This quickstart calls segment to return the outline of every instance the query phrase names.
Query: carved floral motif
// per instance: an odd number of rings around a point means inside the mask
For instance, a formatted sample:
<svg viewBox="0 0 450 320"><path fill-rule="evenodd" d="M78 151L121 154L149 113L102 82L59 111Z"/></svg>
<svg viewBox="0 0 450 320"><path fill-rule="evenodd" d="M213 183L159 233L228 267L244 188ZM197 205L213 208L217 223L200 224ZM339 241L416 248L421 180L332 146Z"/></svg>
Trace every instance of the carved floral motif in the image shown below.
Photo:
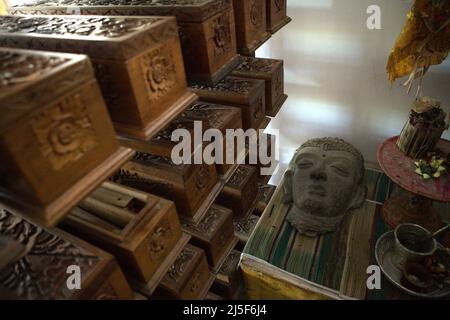
<svg viewBox="0 0 450 320"><path fill-rule="evenodd" d="M172 231L169 220L165 219L160 224L153 233L150 238L149 243L149 251L151 259L158 260L165 251L172 237Z"/></svg>
<svg viewBox="0 0 450 320"><path fill-rule="evenodd" d="M144 56L141 60L141 69L144 74L144 78L147 84L149 98L154 100L162 97L169 93L172 88L176 86L177 83L175 66L174 66L172 54L167 46L163 46Z"/></svg>
<svg viewBox="0 0 450 320"><path fill-rule="evenodd" d="M214 37L213 36L214 44L214 52L215 56L220 56L229 51L231 45L232 37L231 39L230 21L229 14L221 15L213 20L212 25Z"/></svg>
<svg viewBox="0 0 450 320"><path fill-rule="evenodd" d="M210 173L208 167L204 165L197 171L195 178L195 185L198 191L200 191L204 190L210 180Z"/></svg>
<svg viewBox="0 0 450 320"><path fill-rule="evenodd" d="M69 163L79 160L86 153L97 145L96 136L83 99L79 93L67 98L35 115L31 121L32 129L38 141L40 150L43 156L49 160L54 170L59 170Z"/></svg>
<svg viewBox="0 0 450 320"><path fill-rule="evenodd" d="M170 268L167 274L168 277L172 280L176 282L180 281L189 263L193 258L195 254L195 252L188 247L185 247L174 263Z"/></svg>
<svg viewBox="0 0 450 320"><path fill-rule="evenodd" d="M259 27L262 23L263 13L263 9L260 0L251 0L250 9L250 20L252 24L255 28Z"/></svg>

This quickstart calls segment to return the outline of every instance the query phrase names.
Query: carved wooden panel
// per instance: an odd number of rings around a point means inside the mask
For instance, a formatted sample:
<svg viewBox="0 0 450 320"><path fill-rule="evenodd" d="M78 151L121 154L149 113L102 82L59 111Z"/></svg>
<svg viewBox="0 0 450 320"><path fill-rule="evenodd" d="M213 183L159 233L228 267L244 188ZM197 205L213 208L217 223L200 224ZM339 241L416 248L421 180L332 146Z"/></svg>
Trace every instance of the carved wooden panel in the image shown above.
<svg viewBox="0 0 450 320"><path fill-rule="evenodd" d="M68 299L73 297L74 292L69 290L66 285L67 275L66 271L68 266L73 265L79 266L81 270L82 280L82 286L85 280L94 271L101 258L90 252L56 235L50 233L4 210L0 210L0 234L7 235L13 238L27 247L27 253L13 265L0 273L0 295L2 295L2 287L8 290L18 298L25 299Z"/></svg>
<svg viewBox="0 0 450 320"><path fill-rule="evenodd" d="M29 82L35 81L51 70L69 60L66 58L55 56L48 56L28 54L4 50L6 51L0 51L0 70L3 70L0 74L0 91L6 86L10 87L14 85L23 84Z"/></svg>

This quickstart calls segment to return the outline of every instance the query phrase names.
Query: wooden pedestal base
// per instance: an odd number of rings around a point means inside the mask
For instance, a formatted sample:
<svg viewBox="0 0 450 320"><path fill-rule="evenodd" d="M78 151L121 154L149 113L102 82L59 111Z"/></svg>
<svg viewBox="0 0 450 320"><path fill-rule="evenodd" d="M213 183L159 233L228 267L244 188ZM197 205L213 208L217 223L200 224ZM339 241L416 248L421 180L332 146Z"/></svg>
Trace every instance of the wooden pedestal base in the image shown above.
<svg viewBox="0 0 450 320"><path fill-rule="evenodd" d="M269 32L265 32L262 37L256 41L255 41L248 47L246 47L238 48L238 53L239 53L245 56L249 56L254 57L255 55L255 51L260 47L266 42L270 39L271 35Z"/></svg>
<svg viewBox="0 0 450 320"><path fill-rule="evenodd" d="M385 202L382 209L383 217L386 222L390 227L395 228L400 224L405 223L412 223L420 225L430 231L434 231L442 226L442 221L439 215L432 205L432 200L409 193L404 194L392 197Z"/></svg>
<svg viewBox="0 0 450 320"><path fill-rule="evenodd" d="M13 195L7 190L0 189L0 200L1 206L15 214L20 215L23 213L25 218L41 226L50 227L54 226L75 206L92 192L104 181L117 170L134 155L134 151L128 148L120 147L119 149L84 177L76 183L68 190L60 196L54 201L48 205L42 206L25 201Z"/></svg>
<svg viewBox="0 0 450 320"><path fill-rule="evenodd" d="M262 121L258 129L261 130L262 130L266 129L270 122L271 122L271 118L267 117L265 117Z"/></svg>
<svg viewBox="0 0 450 320"><path fill-rule="evenodd" d="M285 94L281 96L281 97L275 104L272 109L266 108L266 115L272 117L276 117L276 116L287 99L289 95Z"/></svg>
<svg viewBox="0 0 450 320"><path fill-rule="evenodd" d="M221 81L234 69L241 63L241 55L236 55L227 63L212 75L201 74L187 73L188 84L192 85L197 84L209 86L215 86Z"/></svg>
<svg viewBox="0 0 450 320"><path fill-rule="evenodd" d="M137 291L147 297L151 296L169 269L173 264L181 252L190 240L191 236L187 234L183 233L181 238L171 252L171 253L161 265L155 273L153 277L149 282L145 284L137 281L130 277L129 281L133 289Z"/></svg>
<svg viewBox="0 0 450 320"><path fill-rule="evenodd" d="M269 26L269 32L272 34L274 34L286 25L292 21L293 20L289 17L287 16L276 25L271 28Z"/></svg>
<svg viewBox="0 0 450 320"><path fill-rule="evenodd" d="M191 92L186 92L182 97L163 113L153 120L154 121L149 122L145 128L138 128L115 122L114 123L114 127L120 135L124 137L123 141L124 146L129 140L125 138L131 138L141 140L149 140L161 130L170 122L173 120L182 112L188 107L198 100L198 96Z"/></svg>

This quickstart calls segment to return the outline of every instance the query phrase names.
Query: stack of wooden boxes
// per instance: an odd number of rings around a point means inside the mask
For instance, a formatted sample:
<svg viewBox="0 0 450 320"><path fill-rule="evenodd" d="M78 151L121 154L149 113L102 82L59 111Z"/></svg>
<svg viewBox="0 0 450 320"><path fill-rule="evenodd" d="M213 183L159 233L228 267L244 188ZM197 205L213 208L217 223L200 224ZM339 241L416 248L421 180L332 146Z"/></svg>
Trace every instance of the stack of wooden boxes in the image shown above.
<svg viewBox="0 0 450 320"><path fill-rule="evenodd" d="M70 0L63 3L39 1L9 8L9 15L0 17L0 107L2 111L0 149L3 153L0 175L0 234L23 244L26 249L18 258L0 264L0 297L32 299L131 299L135 298L206 299L212 297L233 298L238 294L239 274L237 267L241 250L273 192L267 178L259 174L262 164L243 165L247 152L232 154L237 164L175 163L171 156L174 146L171 134L177 129L185 129L193 135L199 124L202 133L209 129L218 129L226 138L226 129L264 129L279 110L286 99L283 86L283 61L255 58L254 51L290 20L286 15L286 1L264 0L244 0L136 1L124 1ZM76 292L67 287L64 275L68 267L78 265L82 271L83 290ZM200 141L184 158L195 160L203 145ZM43 276L50 287L41 288ZM77 15L69 15L75 6Z"/></svg>

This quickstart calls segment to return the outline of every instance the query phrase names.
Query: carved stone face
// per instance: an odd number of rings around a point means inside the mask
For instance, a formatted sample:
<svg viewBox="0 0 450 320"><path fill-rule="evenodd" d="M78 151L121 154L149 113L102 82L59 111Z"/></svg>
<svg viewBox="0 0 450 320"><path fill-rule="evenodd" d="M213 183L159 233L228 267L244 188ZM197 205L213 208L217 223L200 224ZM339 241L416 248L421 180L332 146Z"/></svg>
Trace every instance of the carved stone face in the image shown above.
<svg viewBox="0 0 450 320"><path fill-rule="evenodd" d="M349 210L362 206L366 193L366 189L362 182L364 164L361 156L358 151L342 140L338 139L325 138L321 139L310 140L296 152L288 170L286 174L285 188L286 202L293 204L287 218L290 223L300 232L310 236L314 236L335 230Z"/></svg>

